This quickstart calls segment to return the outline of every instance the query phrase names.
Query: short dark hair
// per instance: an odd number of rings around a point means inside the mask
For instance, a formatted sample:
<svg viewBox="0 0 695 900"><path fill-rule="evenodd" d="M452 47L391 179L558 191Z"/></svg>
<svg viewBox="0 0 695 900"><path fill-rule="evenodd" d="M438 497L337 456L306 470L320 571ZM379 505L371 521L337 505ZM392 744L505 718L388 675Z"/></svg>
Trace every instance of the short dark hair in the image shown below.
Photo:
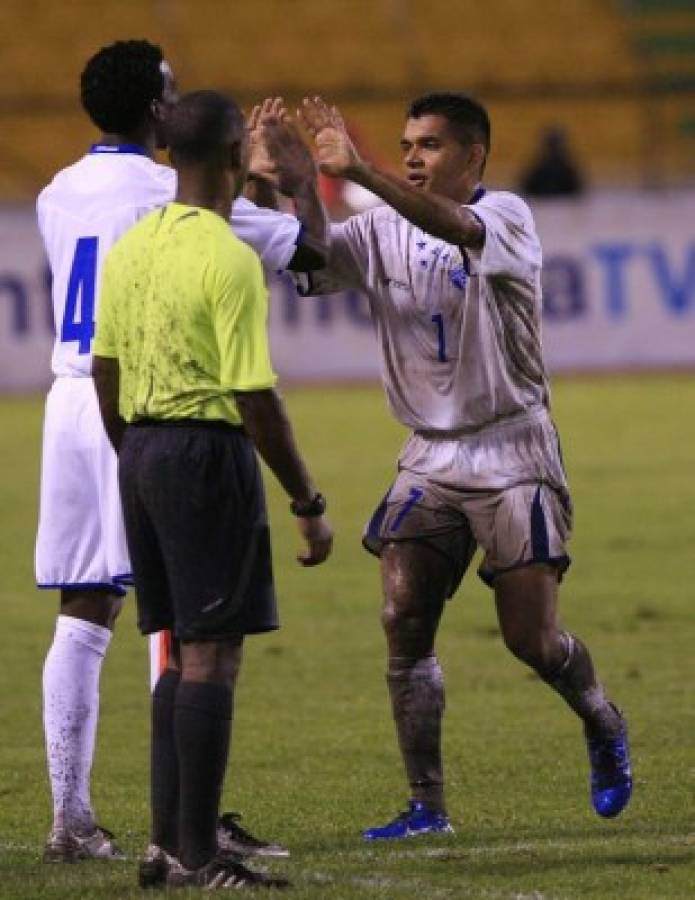
<svg viewBox="0 0 695 900"><path fill-rule="evenodd" d="M164 84L164 79L160 68L163 57L161 48L145 40L129 40L116 42L103 48L90 58L81 74L80 83L82 105L92 121L103 131L108 133L129 134L140 126L153 100L161 100Z"/></svg>
<svg viewBox="0 0 695 900"><path fill-rule="evenodd" d="M440 115L447 119L456 138L464 145L479 143L483 145L488 153L490 149L491 130L489 116L481 103L466 94L454 92L432 92L419 97L411 103L406 118L419 118L426 115Z"/></svg>
<svg viewBox="0 0 695 900"><path fill-rule="evenodd" d="M240 144L244 136L245 122L242 112L234 100L223 94L210 90L201 90L184 95L169 112L164 123L164 134L174 164L189 164L212 162L222 159L230 144Z"/></svg>

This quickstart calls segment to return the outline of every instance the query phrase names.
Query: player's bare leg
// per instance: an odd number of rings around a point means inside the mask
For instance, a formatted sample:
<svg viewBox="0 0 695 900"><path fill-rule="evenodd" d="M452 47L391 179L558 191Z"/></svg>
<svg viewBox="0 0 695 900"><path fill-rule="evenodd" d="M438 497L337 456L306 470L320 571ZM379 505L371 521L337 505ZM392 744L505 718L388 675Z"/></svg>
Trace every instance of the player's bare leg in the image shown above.
<svg viewBox="0 0 695 900"><path fill-rule="evenodd" d="M364 839L398 838L421 832L451 830L446 817L441 750L441 726L444 707L444 690L442 672L435 654L434 642L451 578L450 565L444 556L421 542L409 541L387 544L380 555L384 601L382 621L387 641L387 680L400 749L411 790L412 798L408 814L383 827L370 829L363 833Z"/></svg>
<svg viewBox="0 0 695 900"><path fill-rule="evenodd" d="M99 709L99 683L102 664L122 602L121 597L109 591L79 590L63 590L54 639L45 661L43 676L44 720L49 776L53 798L53 825L46 845L44 859L50 862L70 862L90 858L122 858L121 854L112 842L110 833L96 826L90 798L90 779Z"/></svg>
<svg viewBox="0 0 695 900"><path fill-rule="evenodd" d="M496 604L501 631L506 645L515 656L537 671L541 678L557 691L583 721L592 765L592 797L596 811L603 816L617 815L630 800L631 780L625 720L608 698L596 675L588 649L577 637L559 627L557 616L558 586L557 572L551 567L539 563L497 576L494 583Z"/></svg>
<svg viewBox="0 0 695 900"><path fill-rule="evenodd" d="M510 651L519 659L537 671L539 675L559 693L583 721L591 733L614 736L620 728L620 717L609 701L602 686L596 677L591 659L585 646L575 637L559 628L557 617L558 576L550 566L532 565L498 576L495 581L495 597L500 626L505 643Z"/></svg>

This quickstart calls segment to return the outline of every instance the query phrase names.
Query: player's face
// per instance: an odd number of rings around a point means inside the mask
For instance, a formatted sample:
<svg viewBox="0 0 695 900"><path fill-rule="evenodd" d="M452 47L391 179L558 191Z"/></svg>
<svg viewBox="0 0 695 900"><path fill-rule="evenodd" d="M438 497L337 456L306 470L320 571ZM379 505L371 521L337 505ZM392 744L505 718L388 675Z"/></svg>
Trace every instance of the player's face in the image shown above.
<svg viewBox="0 0 695 900"><path fill-rule="evenodd" d="M477 152L473 152L475 145L463 145L452 133L447 119L440 115L426 115L407 120L401 143L406 178L413 185L423 190L442 195L465 203L478 179L478 163L475 159Z"/></svg>
<svg viewBox="0 0 695 900"><path fill-rule="evenodd" d="M179 96L175 78L173 71L169 63L164 59L160 64L160 69L163 81L162 95L160 101L154 101L155 105L153 111L155 115L157 146L158 149L165 149L166 145L162 133L162 123L171 107L178 102Z"/></svg>

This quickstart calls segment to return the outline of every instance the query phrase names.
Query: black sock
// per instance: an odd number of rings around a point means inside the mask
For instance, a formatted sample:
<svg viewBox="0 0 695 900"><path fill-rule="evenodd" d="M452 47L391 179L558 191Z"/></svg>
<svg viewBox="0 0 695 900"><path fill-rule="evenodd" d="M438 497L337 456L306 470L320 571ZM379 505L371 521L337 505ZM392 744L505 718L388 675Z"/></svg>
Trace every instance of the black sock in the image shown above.
<svg viewBox="0 0 695 900"><path fill-rule="evenodd" d="M179 776L177 752L174 734L174 706L177 689L180 681L180 673L172 669L167 669L160 677L153 691L151 713L151 763L150 782L151 786L152 842L160 846L173 855L178 855L178 824Z"/></svg>
<svg viewBox="0 0 695 900"><path fill-rule="evenodd" d="M179 765L179 857L185 868L194 869L206 864L217 852L217 818L228 753L232 707L232 692L226 685L182 681L177 689L174 719L175 734Z"/></svg>

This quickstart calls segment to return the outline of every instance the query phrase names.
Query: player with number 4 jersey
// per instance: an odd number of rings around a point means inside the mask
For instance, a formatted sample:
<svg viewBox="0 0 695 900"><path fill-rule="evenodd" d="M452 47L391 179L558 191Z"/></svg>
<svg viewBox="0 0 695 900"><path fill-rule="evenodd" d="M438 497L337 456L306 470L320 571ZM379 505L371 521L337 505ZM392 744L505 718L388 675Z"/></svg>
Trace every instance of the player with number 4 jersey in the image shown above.
<svg viewBox="0 0 695 900"><path fill-rule="evenodd" d="M51 366L56 379L49 394L45 424L40 516L36 558L37 584L43 588L100 587L116 589L129 577L129 564L121 525L113 453L105 442L91 382L91 354L98 286L104 257L114 242L147 212L168 203L176 192L175 170L156 163L142 146L135 144L97 144L79 161L58 173L37 199L38 221L53 278L52 295L56 337ZM296 217L257 207L242 197L234 203L231 224L235 234L255 249L268 269L275 270L287 267L296 251L301 227ZM88 420L94 429L84 428Z"/></svg>
<svg viewBox="0 0 695 900"><path fill-rule="evenodd" d="M40 509L35 562L38 587L60 590L60 606L54 639L46 659L43 676L44 724L53 806L53 825L45 850L46 861L61 862L95 857L116 859L120 854L108 831L96 825L90 797L90 777L98 715L100 670L130 574L117 478L117 459L103 428L91 374L91 352L102 265L110 246L147 213L172 201L177 187L174 169L155 163L163 118L177 99L173 74L160 49L146 41L120 41L99 51L89 60L81 76L81 104L102 135L83 158L58 173L37 199L38 222L51 270L56 339L51 365L55 379L46 401L42 455ZM230 223L237 236L251 245L268 268L322 265L321 241L325 227L312 165L308 178L307 167L284 177L292 189L301 223L296 217L258 208L244 198L236 200Z"/></svg>
<svg viewBox="0 0 695 900"><path fill-rule="evenodd" d="M175 174L171 168L155 163L139 145L94 145L83 159L59 173L41 193L37 202L38 220L53 278L52 292L56 337L51 366L56 379L49 393L45 419L40 518L36 558L37 583L41 588L100 587L118 589L129 574L129 564L122 530L112 449L104 441L91 381L91 350L100 271L106 253L115 240L150 210L170 202L176 188ZM300 224L295 217L257 207L242 197L235 202L231 224L235 234L252 246L270 269L286 268L296 250ZM83 427L88 420L95 429Z"/></svg>

